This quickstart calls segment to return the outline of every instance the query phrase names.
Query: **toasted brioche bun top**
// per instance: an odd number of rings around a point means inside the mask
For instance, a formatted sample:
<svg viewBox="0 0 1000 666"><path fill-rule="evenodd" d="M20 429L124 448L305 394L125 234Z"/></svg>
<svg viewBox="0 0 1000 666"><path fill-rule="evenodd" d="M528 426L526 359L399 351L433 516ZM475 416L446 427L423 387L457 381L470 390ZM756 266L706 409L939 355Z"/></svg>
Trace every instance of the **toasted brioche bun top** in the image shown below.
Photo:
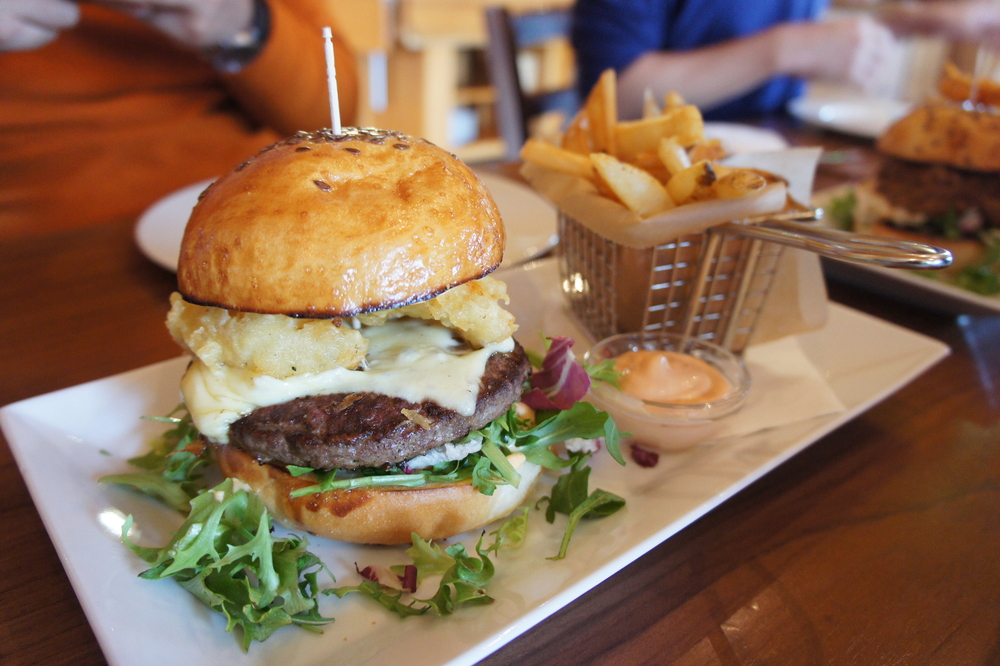
<svg viewBox="0 0 1000 666"><path fill-rule="evenodd" d="M889 155L917 162L940 163L962 169L982 171L1000 171L1000 116L985 112L966 110L951 104L928 104L917 108L893 124L879 139L877 145L880 150Z"/></svg>
<svg viewBox="0 0 1000 666"><path fill-rule="evenodd" d="M179 258L178 289L190 302L249 312L314 317L337 317L381 310L426 300L462 283L477 279L497 268L501 260L506 235L496 205L478 177L452 154L426 141L390 131L347 128L338 136L327 130L299 134L267 148L217 180L201 196L186 227Z"/></svg>

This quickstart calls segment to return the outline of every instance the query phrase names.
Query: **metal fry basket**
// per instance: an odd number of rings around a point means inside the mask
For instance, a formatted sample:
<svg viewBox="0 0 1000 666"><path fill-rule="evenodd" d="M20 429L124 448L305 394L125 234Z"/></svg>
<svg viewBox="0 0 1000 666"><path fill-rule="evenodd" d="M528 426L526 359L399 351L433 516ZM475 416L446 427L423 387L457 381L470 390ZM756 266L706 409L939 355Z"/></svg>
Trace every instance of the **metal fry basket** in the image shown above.
<svg viewBox="0 0 1000 666"><path fill-rule="evenodd" d="M651 248L629 248L600 235L566 214L559 212L560 272L563 293L573 315L595 340L624 332L675 333L710 341L738 354L746 348L774 278L783 249L788 246L809 250L835 259L900 268L941 268L951 264L950 252L932 246L900 240L856 234L802 224L801 220L818 220L822 211L799 209L786 213L717 225L704 232L686 235Z"/></svg>

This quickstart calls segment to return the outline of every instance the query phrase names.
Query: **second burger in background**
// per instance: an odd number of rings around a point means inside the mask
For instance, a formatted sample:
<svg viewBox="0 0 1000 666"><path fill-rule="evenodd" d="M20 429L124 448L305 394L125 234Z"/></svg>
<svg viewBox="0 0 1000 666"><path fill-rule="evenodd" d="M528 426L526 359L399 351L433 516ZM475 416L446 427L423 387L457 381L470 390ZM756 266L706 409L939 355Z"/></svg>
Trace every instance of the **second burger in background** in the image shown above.
<svg viewBox="0 0 1000 666"><path fill-rule="evenodd" d="M850 199L833 206L834 213L857 231L887 235L939 245L951 251L954 258L951 268L942 271L964 288L984 294L1000 292L1000 278L997 274L1000 260L1000 116L986 111L968 110L957 104L936 102L921 105L892 125L878 140L877 146L882 156L882 163L875 180L856 186Z"/></svg>
<svg viewBox="0 0 1000 666"><path fill-rule="evenodd" d="M445 538L483 525L513 510L526 497L542 466L565 465L547 447L570 437L608 437L608 448L619 458L614 422L587 404L537 422L516 406L531 369L524 351L512 337L517 325L498 302L507 300L505 284L487 275L499 266L506 236L495 203L474 173L447 151L393 131L345 129L340 135L328 132L302 133L266 149L218 180L202 194L185 231L168 325L174 338L194 357L182 381L183 399L204 441L212 447L223 474L248 482L278 521L335 540L382 544L409 543L413 532L425 539Z"/></svg>

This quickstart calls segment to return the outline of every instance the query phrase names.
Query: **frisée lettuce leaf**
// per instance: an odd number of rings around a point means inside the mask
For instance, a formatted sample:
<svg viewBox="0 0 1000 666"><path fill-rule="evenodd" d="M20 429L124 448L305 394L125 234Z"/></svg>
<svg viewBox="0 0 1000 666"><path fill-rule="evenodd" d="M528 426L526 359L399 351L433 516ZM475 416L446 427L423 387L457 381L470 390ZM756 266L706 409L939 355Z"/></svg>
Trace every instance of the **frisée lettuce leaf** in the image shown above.
<svg viewBox="0 0 1000 666"><path fill-rule="evenodd" d="M246 651L254 640L263 641L281 626L296 625L312 631L334 620L320 616L317 603L317 574L326 568L316 556L306 550L307 538L293 535L283 539L271 536L271 520L263 504L255 494L235 487L232 478L227 480L194 498L187 518L168 543L161 547L145 547L134 544L129 538L133 517L126 518L121 535L124 543L152 567L139 576L150 580L172 578L207 606L227 617L227 631L238 635L242 649Z"/></svg>
<svg viewBox="0 0 1000 666"><path fill-rule="evenodd" d="M198 441L199 435L185 406L181 404L165 417L146 417L147 420L169 424L174 426L152 441L150 451L143 455L129 459L128 463L144 471L109 475L100 478L99 482L126 486L154 497L181 513L188 512L190 501L207 486L201 474L202 469L211 463L211 459L206 447Z"/></svg>
<svg viewBox="0 0 1000 666"><path fill-rule="evenodd" d="M400 617L422 614L432 610L439 615L449 615L462 607L490 604L494 600L486 593L486 587L495 575L495 567L490 555L504 548L516 548L522 544L526 535L528 510L522 507L490 534L495 537L491 545L484 547L485 531L478 539L474 554L470 554L461 542L444 548L438 543L425 540L415 533L411 535L412 545L406 552L413 564L390 567L402 580L407 569L416 568L416 586L433 577L440 577L437 589L430 597L422 598L415 596L416 589L397 588L369 578L354 586L345 586L322 591L342 598L350 594L360 594L373 600Z"/></svg>

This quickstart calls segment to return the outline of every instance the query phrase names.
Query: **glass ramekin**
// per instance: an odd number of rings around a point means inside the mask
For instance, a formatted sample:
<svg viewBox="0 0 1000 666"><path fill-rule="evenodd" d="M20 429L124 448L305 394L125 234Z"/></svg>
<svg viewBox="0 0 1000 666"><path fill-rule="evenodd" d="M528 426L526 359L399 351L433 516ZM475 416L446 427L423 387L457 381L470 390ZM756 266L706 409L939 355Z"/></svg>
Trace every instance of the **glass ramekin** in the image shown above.
<svg viewBox="0 0 1000 666"><path fill-rule="evenodd" d="M721 419L738 411L743 405L751 384L750 375L742 361L735 355L722 347L706 341L677 334L652 332L644 334L628 333L611 336L598 342L585 356L588 363L593 364L616 358L625 352L642 350L679 352L698 358L717 370L729 382L729 390L720 398L709 402L679 403L649 401L629 395L602 381L592 382L590 400L599 408L612 415L620 431L629 432L636 442L661 450L681 450L718 435L725 429Z"/></svg>

